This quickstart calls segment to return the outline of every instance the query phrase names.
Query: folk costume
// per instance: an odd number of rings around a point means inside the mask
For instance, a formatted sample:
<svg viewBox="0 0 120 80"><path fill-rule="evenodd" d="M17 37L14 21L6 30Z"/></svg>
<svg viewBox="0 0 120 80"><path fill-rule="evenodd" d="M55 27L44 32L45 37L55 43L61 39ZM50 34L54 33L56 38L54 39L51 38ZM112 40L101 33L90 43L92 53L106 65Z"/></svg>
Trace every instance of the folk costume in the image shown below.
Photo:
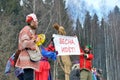
<svg viewBox="0 0 120 80"><path fill-rule="evenodd" d="M49 59L56 60L57 56L57 53L53 51L55 51L54 45L53 47L53 43L52 45L51 42L47 48L45 48L41 46L41 52L43 57L41 58L39 66L39 71L35 71L35 80L52 80L52 79L50 72L50 67L51 69L50 64L48 60Z"/></svg>
<svg viewBox="0 0 120 80"><path fill-rule="evenodd" d="M15 67L18 67L23 69L24 71L24 80L34 80L34 70L37 70L38 72L39 68L39 61L35 62L31 61L30 58L30 57L27 50L31 50L34 51L36 50L36 46L35 41L37 39L36 36L36 29L38 26L38 21L36 15L33 13L32 13L26 16L26 22L28 25L26 26L20 31L18 39L19 40L18 43L18 50L20 51L19 54L18 58L16 62Z"/></svg>

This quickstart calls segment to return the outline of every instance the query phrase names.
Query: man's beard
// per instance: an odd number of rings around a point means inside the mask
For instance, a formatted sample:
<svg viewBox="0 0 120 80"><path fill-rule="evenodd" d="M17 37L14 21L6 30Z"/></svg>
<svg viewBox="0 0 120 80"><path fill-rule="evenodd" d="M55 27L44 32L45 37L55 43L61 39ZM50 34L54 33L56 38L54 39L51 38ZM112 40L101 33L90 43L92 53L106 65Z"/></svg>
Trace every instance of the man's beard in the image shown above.
<svg viewBox="0 0 120 80"><path fill-rule="evenodd" d="M88 54L90 53L90 51L86 50L83 51Z"/></svg>
<svg viewBox="0 0 120 80"><path fill-rule="evenodd" d="M35 30L36 28L37 27L31 26L30 27Z"/></svg>

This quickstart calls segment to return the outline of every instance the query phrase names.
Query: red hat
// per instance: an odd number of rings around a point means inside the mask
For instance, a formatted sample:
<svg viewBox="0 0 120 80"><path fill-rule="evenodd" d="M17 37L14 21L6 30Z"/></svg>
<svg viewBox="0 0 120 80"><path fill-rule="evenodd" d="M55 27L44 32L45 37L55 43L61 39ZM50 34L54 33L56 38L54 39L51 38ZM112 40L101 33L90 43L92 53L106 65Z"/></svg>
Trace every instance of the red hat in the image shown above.
<svg viewBox="0 0 120 80"><path fill-rule="evenodd" d="M37 18L35 14L33 13L32 13L26 16L26 22L28 23L32 21L32 20L37 21Z"/></svg>
<svg viewBox="0 0 120 80"><path fill-rule="evenodd" d="M29 23L34 19L30 16L29 16L27 17L26 18L26 22Z"/></svg>

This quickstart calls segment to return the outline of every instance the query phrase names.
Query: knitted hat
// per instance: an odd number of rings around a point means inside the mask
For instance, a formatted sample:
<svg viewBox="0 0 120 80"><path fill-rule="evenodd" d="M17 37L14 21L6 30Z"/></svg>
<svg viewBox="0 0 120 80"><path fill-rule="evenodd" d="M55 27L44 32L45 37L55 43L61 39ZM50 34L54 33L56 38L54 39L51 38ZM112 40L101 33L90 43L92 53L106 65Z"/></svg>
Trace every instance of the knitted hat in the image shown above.
<svg viewBox="0 0 120 80"><path fill-rule="evenodd" d="M37 21L38 20L35 14L33 13L29 14L26 16L26 22L29 23L33 20L33 21Z"/></svg>
<svg viewBox="0 0 120 80"><path fill-rule="evenodd" d="M89 49L92 49L91 45L86 45L85 47Z"/></svg>

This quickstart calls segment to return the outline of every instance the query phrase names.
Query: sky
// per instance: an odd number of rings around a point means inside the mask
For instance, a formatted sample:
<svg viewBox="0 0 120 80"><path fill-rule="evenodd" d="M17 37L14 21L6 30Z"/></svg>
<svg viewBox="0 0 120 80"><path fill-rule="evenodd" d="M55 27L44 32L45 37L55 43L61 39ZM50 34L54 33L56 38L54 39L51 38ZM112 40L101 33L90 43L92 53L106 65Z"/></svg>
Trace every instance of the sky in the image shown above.
<svg viewBox="0 0 120 80"><path fill-rule="evenodd" d="M65 5L65 9L66 7L70 16L73 20L75 23L77 19L80 19L80 22L83 23L86 12L87 11L89 11L91 16L95 13L98 15L99 20L101 20L101 18L107 16L107 14L111 11L109 10L113 10L116 5L120 8L120 0L64 0L66 1ZM76 25L74 24L73 24L74 26Z"/></svg>
<svg viewBox="0 0 120 80"><path fill-rule="evenodd" d="M93 16L95 12L97 14L99 21L100 21L102 17L107 17L107 14L111 11L109 10L113 10L116 5L120 8L120 0L64 0L65 2L65 9L66 7L70 16L73 20L74 22L73 26L76 26L76 24L75 24L77 19L79 19L82 24L83 24L85 17L86 11L89 11L91 16ZM20 4L23 5L23 0L20 0ZM44 1L46 0L42 0Z"/></svg>

